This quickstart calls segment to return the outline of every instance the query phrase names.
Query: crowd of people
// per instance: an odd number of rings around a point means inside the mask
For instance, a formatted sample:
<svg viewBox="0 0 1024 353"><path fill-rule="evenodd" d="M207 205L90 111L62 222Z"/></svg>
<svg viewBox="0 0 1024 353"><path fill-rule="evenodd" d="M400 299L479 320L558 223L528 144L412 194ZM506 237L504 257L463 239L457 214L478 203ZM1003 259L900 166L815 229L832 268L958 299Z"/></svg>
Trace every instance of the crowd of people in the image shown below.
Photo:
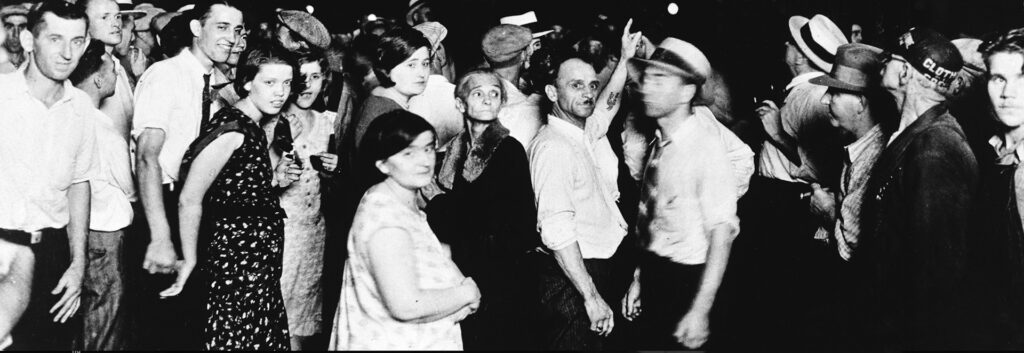
<svg viewBox="0 0 1024 353"><path fill-rule="evenodd" d="M780 347L819 351L895 351L911 349L1024 349L1024 102L1024 27L977 38L949 39L931 28L910 28L892 41L863 42L861 25L844 32L827 15L790 16L782 58L793 77L777 99L762 99L749 117L733 109L730 86L701 49L682 38L634 30L634 20L573 34L561 26L542 25L534 11L501 18L478 41L483 62L459 67L444 46L449 29L437 21L429 0L411 0L405 20L370 19L356 32L334 36L310 11L277 9L270 20L253 24L232 0L205 1L173 10L118 0L45 0L0 6L0 326L0 350L586 350L681 349L744 350Z"/></svg>

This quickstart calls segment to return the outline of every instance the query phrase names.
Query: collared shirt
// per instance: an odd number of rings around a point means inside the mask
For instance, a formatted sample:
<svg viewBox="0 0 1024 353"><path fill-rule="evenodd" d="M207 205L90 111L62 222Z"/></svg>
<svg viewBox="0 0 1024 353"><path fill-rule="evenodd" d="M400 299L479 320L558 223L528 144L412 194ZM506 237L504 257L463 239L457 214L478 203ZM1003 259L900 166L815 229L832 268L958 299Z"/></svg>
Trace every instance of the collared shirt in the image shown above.
<svg viewBox="0 0 1024 353"><path fill-rule="evenodd" d="M886 145L887 138L882 131L880 126L876 125L866 134L856 141L845 147L846 157L840 183L840 192L838 196L840 207L834 233L837 243L838 250L841 257L848 260L856 247L860 232L860 212L863 199L872 168Z"/></svg>
<svg viewBox="0 0 1024 353"><path fill-rule="evenodd" d="M189 50L184 50L176 56L154 64L143 74L135 91L136 106L133 124L132 136L136 139L148 128L164 130L165 139L158 159L163 173L163 184L180 180L178 174L182 158L189 146L198 135L202 118L204 75L213 73L214 69L206 70ZM220 108L219 103L215 100L211 110L211 116ZM211 87L217 83L212 76Z"/></svg>
<svg viewBox="0 0 1024 353"><path fill-rule="evenodd" d="M113 61L115 70L115 90L113 95L101 101L99 110L101 111L115 123L117 127L123 126L126 128L131 125L131 121L134 113L134 96L129 78L127 72L119 61L112 54L108 54ZM126 135L121 138L127 138Z"/></svg>
<svg viewBox="0 0 1024 353"><path fill-rule="evenodd" d="M739 233L739 221L736 212L738 198L735 175L724 146L715 131L692 115L666 137L659 130L644 175L644 186L639 207L638 234L651 252L683 264L701 264L705 262L712 228L726 226L731 237Z"/></svg>
<svg viewBox="0 0 1024 353"><path fill-rule="evenodd" d="M593 142L597 140L591 133L593 124L588 121L586 129L581 129L559 118L549 116L548 123L537 135L531 144L528 151L532 181L538 208L538 225L543 243L551 250L560 250L575 243L579 244L583 258L606 259L613 255L627 232L625 221L617 207L605 179L599 170Z"/></svg>
<svg viewBox="0 0 1024 353"><path fill-rule="evenodd" d="M1024 210L1024 169L1021 162L1024 158L1024 143L1019 143L1015 146L1007 146L1001 136L994 136L988 141L996 153L997 157L996 161L998 165L1017 165L1013 175L1015 193L1018 210ZM1021 223L1024 224L1024 212L1021 216Z"/></svg>
<svg viewBox="0 0 1024 353"><path fill-rule="evenodd" d="M100 173L97 178L91 181L90 230L105 232L111 232L123 229L130 225L134 215L131 203L136 200L136 195L130 160L128 144L115 127L113 120L100 110L92 109L89 115L95 120L98 148L98 159L100 167Z"/></svg>
<svg viewBox="0 0 1024 353"><path fill-rule="evenodd" d="M801 74L794 78L787 87L788 94L783 105L780 109L780 118L782 122L782 132L797 141L797 150L802 164L798 166L787 158L784 153L770 141L765 141L758 159L760 176L790 182L810 183L819 181L820 177L815 153L820 154L828 151L815 151L815 146L808 146L813 141L824 136L814 136L820 134L823 130L832 129L829 120L829 113L826 105L819 103L828 87L811 84L807 81L813 78L824 74L819 72Z"/></svg>
<svg viewBox="0 0 1024 353"><path fill-rule="evenodd" d="M515 138L524 146L529 146L532 140L536 135L544 123L540 105L541 95L527 95L521 92L516 85L503 78L501 80L505 90L507 98L498 114L498 119L506 128L510 130L510 135Z"/></svg>
<svg viewBox="0 0 1024 353"><path fill-rule="evenodd" d="M0 180L0 228L30 232L46 228L64 228L70 221L68 191L72 184L89 181L95 178L99 172L95 122L83 114L93 108L89 97L66 81L63 83L64 95L49 107L30 94L23 69L8 74L0 75L0 104L3 108L0 121Z"/></svg>

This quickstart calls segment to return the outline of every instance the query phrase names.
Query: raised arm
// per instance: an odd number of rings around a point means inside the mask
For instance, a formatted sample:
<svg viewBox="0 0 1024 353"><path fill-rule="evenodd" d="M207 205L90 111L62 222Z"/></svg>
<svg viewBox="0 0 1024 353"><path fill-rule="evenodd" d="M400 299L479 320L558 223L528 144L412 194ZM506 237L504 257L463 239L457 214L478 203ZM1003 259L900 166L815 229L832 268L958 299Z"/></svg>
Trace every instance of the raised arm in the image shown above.
<svg viewBox="0 0 1024 353"><path fill-rule="evenodd" d="M161 297L175 296L180 294L190 275L197 263L197 240L203 210L202 202L207 191L236 149L242 145L245 137L239 132L227 132L217 138L201 151L192 164L180 193L178 205L179 219L179 231L182 243L183 260L178 264L178 274L175 283L169 288L160 293Z"/></svg>
<svg viewBox="0 0 1024 353"><path fill-rule="evenodd" d="M587 120L586 127L586 132L589 138L595 141L605 136L613 119L621 106L622 93L628 76L628 60L635 56L642 39L642 32L629 33L633 21L631 18L625 25L621 39L621 50L619 60L608 83L599 95L595 103L595 110Z"/></svg>

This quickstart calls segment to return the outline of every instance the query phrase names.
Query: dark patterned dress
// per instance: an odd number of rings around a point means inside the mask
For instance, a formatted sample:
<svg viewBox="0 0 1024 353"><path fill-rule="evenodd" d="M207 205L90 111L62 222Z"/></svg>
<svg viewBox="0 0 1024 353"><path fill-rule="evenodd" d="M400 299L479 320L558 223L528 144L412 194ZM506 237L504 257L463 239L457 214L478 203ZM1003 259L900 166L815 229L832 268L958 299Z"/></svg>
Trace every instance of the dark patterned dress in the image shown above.
<svg viewBox="0 0 1024 353"><path fill-rule="evenodd" d="M205 348L209 350L288 350L290 346L287 319L279 284L282 268L284 213L279 205L279 199L272 191L272 170L264 131L240 110L230 107L218 111L183 157L182 172L186 176L191 163L206 146L224 133L237 132L244 135L244 142L232 155L205 194L198 243L198 271L204 286L206 324L204 330Z"/></svg>

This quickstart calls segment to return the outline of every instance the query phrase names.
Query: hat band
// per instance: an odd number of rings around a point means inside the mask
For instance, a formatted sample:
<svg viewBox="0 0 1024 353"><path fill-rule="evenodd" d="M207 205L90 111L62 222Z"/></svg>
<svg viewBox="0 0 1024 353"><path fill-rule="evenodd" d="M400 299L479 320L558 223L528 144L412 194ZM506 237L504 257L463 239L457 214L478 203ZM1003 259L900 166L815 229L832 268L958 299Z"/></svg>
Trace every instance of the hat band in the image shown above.
<svg viewBox="0 0 1024 353"><path fill-rule="evenodd" d="M835 55L831 53L816 42L813 38L810 27L810 21L801 27L800 32L801 37L813 54L829 63L833 63L835 59Z"/></svg>
<svg viewBox="0 0 1024 353"><path fill-rule="evenodd" d="M837 64L833 67L833 71L831 76L837 80L849 85L863 89L871 86L871 76L861 70L851 67Z"/></svg>
<svg viewBox="0 0 1024 353"><path fill-rule="evenodd" d="M677 68L684 72L684 75L691 79L707 80L701 74L697 73L695 69L679 55L662 47L658 47L654 51L648 60L661 62Z"/></svg>

